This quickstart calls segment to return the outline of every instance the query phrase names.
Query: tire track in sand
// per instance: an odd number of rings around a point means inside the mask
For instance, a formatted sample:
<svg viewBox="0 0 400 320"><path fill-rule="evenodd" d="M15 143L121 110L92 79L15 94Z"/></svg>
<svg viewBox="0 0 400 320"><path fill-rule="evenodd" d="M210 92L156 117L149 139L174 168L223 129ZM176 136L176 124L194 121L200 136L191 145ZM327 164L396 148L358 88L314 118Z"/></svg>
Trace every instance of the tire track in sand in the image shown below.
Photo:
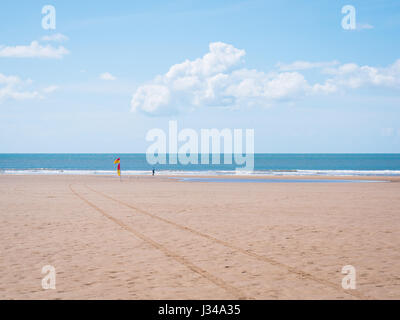
<svg viewBox="0 0 400 320"><path fill-rule="evenodd" d="M146 211L119 200L85 185L86 188L108 199L118 203L135 211L153 218L163 222L174 226L178 228L220 244L243 254L264 262L286 269L289 273L294 274L301 279L307 279L335 289L339 292L363 300L370 299L374 299L373 297L369 297L357 292L346 291L340 288L338 284L325 279L321 279L307 272L288 265L266 256L255 253L255 252L238 247L228 242L214 237L210 235L183 225Z"/></svg>
<svg viewBox="0 0 400 320"><path fill-rule="evenodd" d="M183 257L168 249L162 245L155 241L132 228L124 223L118 219L109 214L81 195L77 191L73 189L70 183L69 188L73 194L79 198L91 207L113 222L115 223L125 230L131 233L138 238L154 247L166 255L166 256L171 258L183 265L195 273L198 274L229 293L238 299L249 299L249 297L245 296L239 289L233 286L221 279L211 274L205 270L197 266L189 261Z"/></svg>

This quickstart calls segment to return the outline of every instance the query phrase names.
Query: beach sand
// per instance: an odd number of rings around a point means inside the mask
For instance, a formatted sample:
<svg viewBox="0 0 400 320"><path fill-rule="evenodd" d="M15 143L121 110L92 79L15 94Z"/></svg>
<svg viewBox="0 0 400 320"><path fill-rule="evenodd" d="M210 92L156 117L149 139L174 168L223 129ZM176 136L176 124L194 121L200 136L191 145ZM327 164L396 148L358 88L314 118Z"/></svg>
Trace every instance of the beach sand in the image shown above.
<svg viewBox="0 0 400 320"><path fill-rule="evenodd" d="M105 176L86 176L0 175L0 299L400 299L400 178L362 178L392 181L383 183L235 183L183 182L159 176L138 176L124 177L121 183L117 177ZM46 265L53 265L56 271L56 289L43 290L41 268ZM342 288L342 268L347 264L356 268L356 290Z"/></svg>

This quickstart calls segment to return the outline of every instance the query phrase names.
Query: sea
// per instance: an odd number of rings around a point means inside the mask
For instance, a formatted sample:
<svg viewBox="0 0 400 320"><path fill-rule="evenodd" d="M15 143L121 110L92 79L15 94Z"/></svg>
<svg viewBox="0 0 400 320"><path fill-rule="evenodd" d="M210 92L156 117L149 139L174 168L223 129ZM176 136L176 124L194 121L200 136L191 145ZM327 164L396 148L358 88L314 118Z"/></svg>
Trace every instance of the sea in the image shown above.
<svg viewBox="0 0 400 320"><path fill-rule="evenodd" d="M96 175L115 175L117 166L113 163L116 158L120 158L122 175L151 175L153 167L157 175L246 175L253 176L268 175L283 176L287 175L294 176L320 175L327 176L400 176L400 154L276 154L258 153L254 155L254 171L237 170L237 164L223 164L223 155L221 155L221 164L190 164L186 165L176 164L150 165L146 159L146 154L61 154L19 154L0 154L0 174L73 174Z"/></svg>

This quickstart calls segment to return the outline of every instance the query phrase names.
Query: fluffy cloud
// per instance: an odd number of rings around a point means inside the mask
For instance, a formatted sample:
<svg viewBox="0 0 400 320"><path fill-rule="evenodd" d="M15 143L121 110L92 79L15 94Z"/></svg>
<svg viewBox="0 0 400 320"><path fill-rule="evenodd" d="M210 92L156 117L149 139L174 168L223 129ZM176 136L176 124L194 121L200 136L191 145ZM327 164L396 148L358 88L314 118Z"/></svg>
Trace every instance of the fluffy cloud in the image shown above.
<svg viewBox="0 0 400 320"><path fill-rule="evenodd" d="M209 52L202 57L193 61L187 60L183 63L177 64L171 67L165 76L168 79L174 79L193 76L201 76L206 77L226 71L231 67L238 64L245 54L245 50L240 50L235 48L231 45L220 42L216 42L214 43L210 43L209 48Z"/></svg>
<svg viewBox="0 0 400 320"><path fill-rule="evenodd" d="M341 64L337 61L325 62L315 62L299 61L289 64L277 64L278 71L266 72L242 68L245 51L221 42L217 42L209 44L209 52L202 57L192 61L188 60L172 66L165 74L157 76L150 82L138 87L131 100L131 111L143 111L148 114L161 114L184 109L193 109L205 106L227 106L233 108L257 106L265 107L283 101L289 101L309 95L324 94L331 94L339 90L354 89L367 85L395 87L400 85L400 59L387 68L378 68L353 64ZM317 68L325 79L320 83L309 83L298 70Z"/></svg>
<svg viewBox="0 0 400 320"><path fill-rule="evenodd" d="M372 67L367 65L361 66L353 63L343 64L336 68L326 68L323 72L331 76L326 82L327 83L338 88L351 89L356 89L363 86L390 87L395 88L400 86L400 58L388 67L382 68Z"/></svg>
<svg viewBox="0 0 400 320"><path fill-rule="evenodd" d="M68 39L68 37L60 33L56 33L58 34L47 35L42 37L41 40L44 41L51 41L60 42L67 41Z"/></svg>
<svg viewBox="0 0 400 320"><path fill-rule="evenodd" d="M165 106L169 104L170 98L170 93L169 89L165 86L159 85L146 85L138 88L136 92L133 97L131 105L133 110L141 109L149 113L155 112L160 106Z"/></svg>
<svg viewBox="0 0 400 320"><path fill-rule="evenodd" d="M217 42L209 44L209 52L202 57L192 61L188 60L172 66L166 74L158 76L150 83L140 86L133 95L131 102L132 111L139 110L148 113L161 113L166 110L185 108L189 107L194 108L204 106L228 106L233 107L259 105L266 105L275 100L285 99L301 94L308 89L308 85L303 76L296 72L272 73L266 73L238 67L243 63L244 51L222 42Z"/></svg>
<svg viewBox="0 0 400 320"><path fill-rule="evenodd" d="M31 99L40 97L39 91L28 91L24 88L32 83L31 79L23 81L19 77L15 76L7 76L0 73L0 103L7 99L22 100Z"/></svg>
<svg viewBox="0 0 400 320"><path fill-rule="evenodd" d="M62 46L57 47L57 48L50 45L44 45L46 46L40 45L38 41L32 41L30 45L24 46L25 45L13 46L0 46L0 57L26 58L52 58L59 59L70 52Z"/></svg>
<svg viewBox="0 0 400 320"><path fill-rule="evenodd" d="M106 72L101 74L100 74L99 78L102 80L111 81L116 80L116 77L109 73L110 72Z"/></svg>
<svg viewBox="0 0 400 320"><path fill-rule="evenodd" d="M39 90L32 89L32 80L28 79L27 80L23 80L17 76L7 76L1 73L0 74L0 104L9 99L14 100L19 100L40 99L45 98L44 94L49 94L57 90L59 87L55 85L51 85Z"/></svg>
<svg viewBox="0 0 400 320"><path fill-rule="evenodd" d="M288 64L278 63L277 66L281 71L286 71L303 70L317 68L325 68L334 66L339 64L339 62L335 60L334 61L322 62L316 62L300 61L296 61L292 63Z"/></svg>

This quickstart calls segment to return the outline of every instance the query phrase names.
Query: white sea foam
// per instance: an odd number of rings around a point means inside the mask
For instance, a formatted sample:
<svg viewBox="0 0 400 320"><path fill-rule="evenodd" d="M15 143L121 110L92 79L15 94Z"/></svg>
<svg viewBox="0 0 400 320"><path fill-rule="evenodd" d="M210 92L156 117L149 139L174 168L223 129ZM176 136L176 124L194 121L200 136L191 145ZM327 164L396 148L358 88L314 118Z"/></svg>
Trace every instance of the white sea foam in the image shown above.
<svg viewBox="0 0 400 320"><path fill-rule="evenodd" d="M169 176L193 175L198 176L232 175L241 176L266 176L270 175L275 176L313 176L317 175L324 176L400 176L400 170L286 170L267 170L251 171L232 170L218 171L219 170L199 171L159 170L161 171L156 171L156 175ZM0 174L23 175L116 175L116 170L66 170L44 169L29 169L25 170L15 169L6 169L0 170ZM122 175L150 175L153 173L149 170L123 170Z"/></svg>

